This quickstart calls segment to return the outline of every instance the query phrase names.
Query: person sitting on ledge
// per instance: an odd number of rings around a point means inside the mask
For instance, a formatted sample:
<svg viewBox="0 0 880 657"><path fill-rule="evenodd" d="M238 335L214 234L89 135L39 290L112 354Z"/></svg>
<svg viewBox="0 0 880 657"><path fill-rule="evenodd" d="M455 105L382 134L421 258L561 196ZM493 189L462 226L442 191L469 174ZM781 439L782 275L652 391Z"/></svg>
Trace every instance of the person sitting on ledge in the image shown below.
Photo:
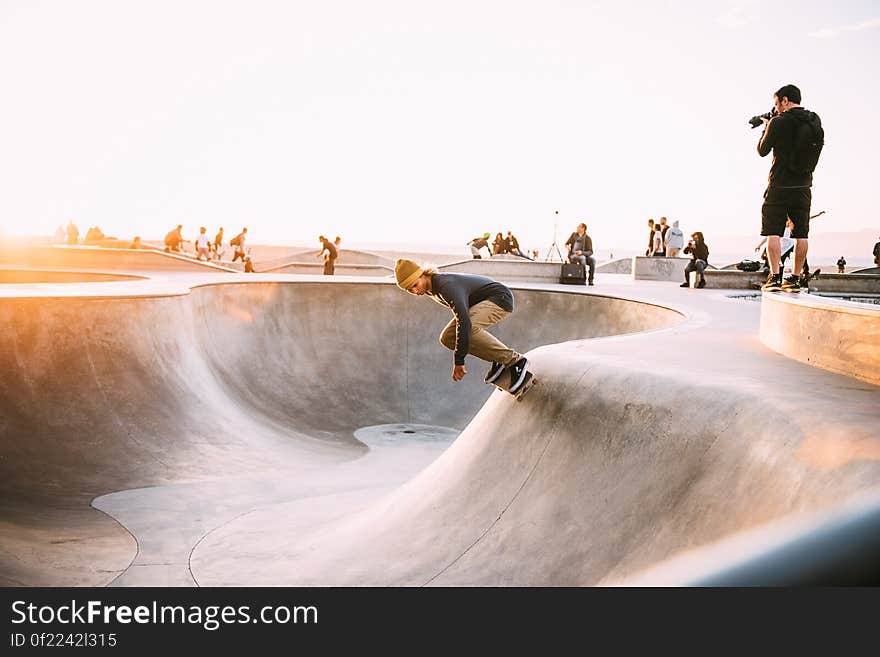
<svg viewBox="0 0 880 657"><path fill-rule="evenodd" d="M692 235L688 245L684 248L683 253L687 254L691 254L692 258L684 270L685 281L680 287L689 288L689 276L692 271L697 271L699 274L699 281L695 287L702 288L706 286L704 272L708 265L709 249L705 242L702 232L696 231Z"/></svg>
<svg viewBox="0 0 880 657"><path fill-rule="evenodd" d="M586 234L587 227L585 223L580 223L564 244L568 247L568 258L570 263L579 263L586 268L589 267L588 285L594 285L594 276L596 264L596 259L593 255L593 245L590 236Z"/></svg>

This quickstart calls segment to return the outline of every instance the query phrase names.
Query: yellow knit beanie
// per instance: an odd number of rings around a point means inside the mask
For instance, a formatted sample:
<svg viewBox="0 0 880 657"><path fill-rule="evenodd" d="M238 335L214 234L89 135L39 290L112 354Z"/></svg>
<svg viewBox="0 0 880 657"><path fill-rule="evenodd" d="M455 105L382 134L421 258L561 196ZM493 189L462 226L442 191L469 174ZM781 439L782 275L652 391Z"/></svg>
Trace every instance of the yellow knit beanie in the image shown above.
<svg viewBox="0 0 880 657"><path fill-rule="evenodd" d="M396 261L395 270L395 275L398 287L406 291L424 273L424 269L415 262L411 260L401 258Z"/></svg>

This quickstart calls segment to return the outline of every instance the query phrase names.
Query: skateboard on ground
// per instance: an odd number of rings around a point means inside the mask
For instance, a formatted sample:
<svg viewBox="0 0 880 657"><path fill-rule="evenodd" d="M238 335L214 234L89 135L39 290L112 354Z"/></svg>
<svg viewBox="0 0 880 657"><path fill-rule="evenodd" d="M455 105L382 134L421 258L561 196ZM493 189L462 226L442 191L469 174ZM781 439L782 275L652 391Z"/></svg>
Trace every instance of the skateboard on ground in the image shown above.
<svg viewBox="0 0 880 657"><path fill-rule="evenodd" d="M807 271L804 272L800 278L800 284L803 291L809 292L809 282L814 279L819 277L822 269L818 268L811 272Z"/></svg>
<svg viewBox="0 0 880 657"><path fill-rule="evenodd" d="M514 393L510 393L510 377L508 371L504 371L492 385L499 389L509 393L519 402L538 381L531 372L527 370L524 380L518 390Z"/></svg>

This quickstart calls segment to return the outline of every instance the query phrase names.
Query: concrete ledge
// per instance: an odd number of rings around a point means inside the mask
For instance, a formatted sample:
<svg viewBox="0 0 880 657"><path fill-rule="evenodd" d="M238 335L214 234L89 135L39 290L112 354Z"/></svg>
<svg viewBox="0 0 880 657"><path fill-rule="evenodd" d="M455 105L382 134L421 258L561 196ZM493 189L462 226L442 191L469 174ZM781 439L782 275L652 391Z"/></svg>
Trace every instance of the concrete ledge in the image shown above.
<svg viewBox="0 0 880 657"><path fill-rule="evenodd" d="M809 287L811 292L838 294L858 294L873 295L880 294L880 277L866 274L845 274L827 273L822 272L819 277L810 282ZM759 272L744 272L733 269L722 269L705 271L706 287L716 289L758 289L766 280L766 274Z"/></svg>
<svg viewBox="0 0 880 657"><path fill-rule="evenodd" d="M672 258L658 257L635 256L632 258L631 271L634 280L671 281L684 282L684 269L692 259L677 257Z"/></svg>
<svg viewBox="0 0 880 657"><path fill-rule="evenodd" d="M512 259L501 257L494 257L490 259L470 259L444 265L437 267L442 272L453 272L483 275L496 279L506 281L539 282L549 282L558 283L561 271L561 262L546 262L530 261L519 258Z"/></svg>
<svg viewBox="0 0 880 657"><path fill-rule="evenodd" d="M763 293L761 306L760 339L766 346L787 357L833 372L856 378L876 385L880 384L880 307L801 294L795 295Z"/></svg>
<svg viewBox="0 0 880 657"><path fill-rule="evenodd" d="M559 283L562 262L531 261L513 256L494 256L489 259L468 259L439 266L438 269L443 272L456 272L483 275L505 281L545 283ZM630 259L620 259L597 264L596 273L629 273L631 267Z"/></svg>
<svg viewBox="0 0 880 657"><path fill-rule="evenodd" d="M847 293L880 294L880 275L862 274L841 274L831 273L827 274L823 271L818 278L810 281L809 290L824 293Z"/></svg>
<svg viewBox="0 0 880 657"><path fill-rule="evenodd" d="M284 271L283 267L292 265L321 263L316 255L319 251L318 247L310 249L301 249L282 257L269 260L260 260L255 257L255 267L258 271L265 272ZM336 265L337 272L342 265L365 265L384 266L393 269L394 262L390 258L364 251L340 249Z"/></svg>
<svg viewBox="0 0 880 657"><path fill-rule="evenodd" d="M632 266L631 258L621 258L619 259L611 260L597 264L596 271L598 273L631 274Z"/></svg>
<svg viewBox="0 0 880 657"><path fill-rule="evenodd" d="M766 281L766 275L758 271L754 272L744 272L737 270L724 269L722 270L705 270L704 275L706 282L706 288L717 289L759 289L762 284Z"/></svg>
<svg viewBox="0 0 880 657"><path fill-rule="evenodd" d="M393 268L381 265L337 263L335 267L335 275L354 276L370 276L383 277L393 274ZM323 262L292 262L269 269L263 269L258 266L254 267L261 273L277 273L323 275Z"/></svg>

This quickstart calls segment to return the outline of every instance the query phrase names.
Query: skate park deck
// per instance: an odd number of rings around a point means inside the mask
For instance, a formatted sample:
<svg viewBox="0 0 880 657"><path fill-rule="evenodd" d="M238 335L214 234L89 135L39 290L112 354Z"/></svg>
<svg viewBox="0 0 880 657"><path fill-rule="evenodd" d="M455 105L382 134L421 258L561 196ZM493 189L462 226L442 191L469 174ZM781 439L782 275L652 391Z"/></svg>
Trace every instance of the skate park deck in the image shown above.
<svg viewBox="0 0 880 657"><path fill-rule="evenodd" d="M765 557L771 535L779 547L854 512L871 513L880 505L880 386L781 356L760 341L761 301L730 297L730 291L681 289L674 282L634 281L627 275L597 274L595 288L512 282L518 310L492 332L528 356L540 382L521 403L482 384L484 366L469 357L467 379L452 383L450 354L436 340L450 313L430 300L411 298L385 280L295 275L163 272L146 281L0 285L2 445L2 503L0 507L0 582L6 585L386 586L391 585L589 585L637 582L680 584L730 565L717 547L736 540L738 559Z"/></svg>

